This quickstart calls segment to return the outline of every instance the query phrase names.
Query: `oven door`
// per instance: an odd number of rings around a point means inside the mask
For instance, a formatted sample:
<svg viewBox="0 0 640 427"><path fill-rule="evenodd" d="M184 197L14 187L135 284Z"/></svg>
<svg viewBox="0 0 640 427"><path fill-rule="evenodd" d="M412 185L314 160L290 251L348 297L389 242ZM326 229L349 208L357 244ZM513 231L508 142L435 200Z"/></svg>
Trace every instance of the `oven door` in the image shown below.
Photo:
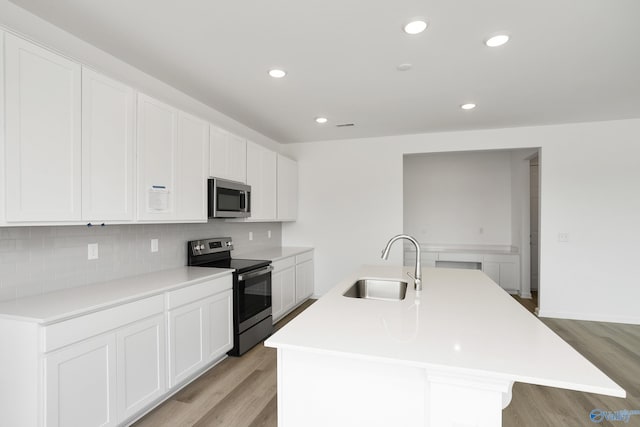
<svg viewBox="0 0 640 427"><path fill-rule="evenodd" d="M235 307L237 315L237 333L241 333L272 314L272 280L271 273L273 266L268 266L259 269L238 275L236 291Z"/></svg>

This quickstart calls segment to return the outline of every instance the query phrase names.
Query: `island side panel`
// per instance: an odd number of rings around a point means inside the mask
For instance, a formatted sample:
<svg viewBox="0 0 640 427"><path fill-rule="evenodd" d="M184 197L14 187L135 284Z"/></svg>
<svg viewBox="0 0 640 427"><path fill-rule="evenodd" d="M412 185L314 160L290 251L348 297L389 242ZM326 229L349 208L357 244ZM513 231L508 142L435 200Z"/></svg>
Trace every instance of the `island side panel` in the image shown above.
<svg viewBox="0 0 640 427"><path fill-rule="evenodd" d="M386 427L396 425L406 427L424 427L428 421L425 415L426 377L424 369L410 366L287 348L278 348L278 427L298 427L355 426Z"/></svg>

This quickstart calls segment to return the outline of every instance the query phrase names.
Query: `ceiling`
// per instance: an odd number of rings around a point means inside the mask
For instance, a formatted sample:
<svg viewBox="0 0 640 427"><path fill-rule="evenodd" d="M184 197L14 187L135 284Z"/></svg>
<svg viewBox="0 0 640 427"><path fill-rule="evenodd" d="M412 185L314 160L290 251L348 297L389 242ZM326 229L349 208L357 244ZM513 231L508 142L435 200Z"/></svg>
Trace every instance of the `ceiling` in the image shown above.
<svg viewBox="0 0 640 427"><path fill-rule="evenodd" d="M327 0L321 1L275 0L265 1L169 0L12 0L12 2L169 84L263 134L282 143L577 122L640 117L640 1L636 0L426 0ZM430 27L420 35L410 36L401 31L404 24L415 16L427 17ZM504 46L489 49L483 42L489 35L505 30L512 39ZM267 73L273 66L285 69L289 74L283 79L272 79ZM469 102L477 103L475 110L461 111L460 105ZM409 71L397 71L396 66L407 62L413 65ZM325 116L330 120L322 126L314 122L316 116ZM335 127L344 123L354 123L352 127Z"/></svg>

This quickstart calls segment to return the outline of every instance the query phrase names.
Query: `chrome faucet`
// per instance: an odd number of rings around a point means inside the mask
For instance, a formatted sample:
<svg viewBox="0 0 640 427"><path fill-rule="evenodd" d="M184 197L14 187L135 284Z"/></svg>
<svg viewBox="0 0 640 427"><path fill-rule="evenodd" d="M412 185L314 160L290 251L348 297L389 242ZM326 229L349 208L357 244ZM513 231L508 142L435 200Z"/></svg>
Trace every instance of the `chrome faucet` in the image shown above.
<svg viewBox="0 0 640 427"><path fill-rule="evenodd" d="M414 286L416 291L422 291L421 264L421 251L419 242L411 236L405 234L401 234L393 237L387 243L385 248L382 253L382 258L387 260L392 245L396 240L403 239L409 240L412 244L413 243L416 249L416 259L415 272L413 277L414 281Z"/></svg>

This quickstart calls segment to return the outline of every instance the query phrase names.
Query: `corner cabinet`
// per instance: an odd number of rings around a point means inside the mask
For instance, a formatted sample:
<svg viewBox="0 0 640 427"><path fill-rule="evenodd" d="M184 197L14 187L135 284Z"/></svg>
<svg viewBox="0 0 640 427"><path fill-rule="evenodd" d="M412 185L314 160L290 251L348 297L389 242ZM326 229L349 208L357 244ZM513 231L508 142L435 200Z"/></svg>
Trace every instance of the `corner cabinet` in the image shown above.
<svg viewBox="0 0 640 427"><path fill-rule="evenodd" d="M296 221L298 213L298 167L297 162L279 154L277 156L277 217L278 221Z"/></svg>
<svg viewBox="0 0 640 427"><path fill-rule="evenodd" d="M5 34L5 84L5 112L6 218L7 222L56 221L81 221L81 68L79 64L10 34Z"/></svg>

